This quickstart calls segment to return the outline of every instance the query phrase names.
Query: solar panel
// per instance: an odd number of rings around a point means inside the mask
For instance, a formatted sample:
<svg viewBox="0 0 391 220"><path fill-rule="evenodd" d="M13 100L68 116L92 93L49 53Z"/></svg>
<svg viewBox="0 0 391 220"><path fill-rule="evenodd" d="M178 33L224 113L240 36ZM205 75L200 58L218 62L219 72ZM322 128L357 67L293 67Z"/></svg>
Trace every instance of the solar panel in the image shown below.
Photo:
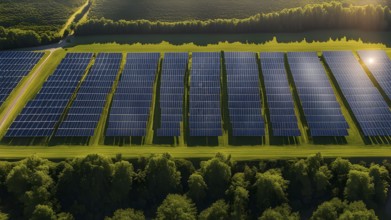
<svg viewBox="0 0 391 220"><path fill-rule="evenodd" d="M103 110L107 98L107 94L111 91L113 83L117 75L121 63L122 57L122 53L101 53L96 56L95 62L89 73L81 85L75 100L70 108L67 116L64 121L60 125L56 133L56 137L65 137L69 136L88 137L93 136ZM90 101L86 103L85 101Z"/></svg>
<svg viewBox="0 0 391 220"><path fill-rule="evenodd" d="M192 67L190 77L190 105L189 120L190 136L203 136L210 137L222 135L221 120L220 97L220 76L221 72L220 61L220 53L208 53L201 52L192 54Z"/></svg>
<svg viewBox="0 0 391 220"><path fill-rule="evenodd" d="M34 67L42 57L45 53L31 52L8 51L6 52L0 52L0 105L2 105L9 95L18 84Z"/></svg>
<svg viewBox="0 0 391 220"><path fill-rule="evenodd" d="M324 68L319 59L316 52L288 52L288 61L292 74L296 89L298 93L310 134L312 137L331 136L347 136L348 125L341 112L339 103L336 100L330 83ZM314 125L319 123L324 125L320 127Z"/></svg>
<svg viewBox="0 0 391 220"><path fill-rule="evenodd" d="M182 120L183 110L184 86L184 79L188 61L188 53L165 53L162 66L161 80L160 91L160 99L161 121L160 128L157 129L157 136L180 136L180 124Z"/></svg>
<svg viewBox="0 0 391 220"><path fill-rule="evenodd" d="M261 105L262 105L260 97L259 80L259 74L256 56L255 53L245 52L224 52L227 76L228 101L230 121L232 126L232 136L265 136L264 124L264 120L261 115ZM246 124L249 126L242 126ZM249 103L253 103L250 106Z"/></svg>
<svg viewBox="0 0 391 220"><path fill-rule="evenodd" d="M300 136L301 133L298 127L297 120L294 109L294 104L289 84L285 67L284 53L272 52L262 52L260 55L261 67L264 80L265 88L269 110L271 127L273 136Z"/></svg>
<svg viewBox="0 0 391 220"><path fill-rule="evenodd" d="M160 56L160 53L128 53L125 66L123 71L115 93L110 111L108 124L106 132L106 136L113 137L146 136L147 122L149 118L150 109L152 101L152 93Z"/></svg>
<svg viewBox="0 0 391 220"><path fill-rule="evenodd" d="M391 113L387 104L380 93L375 87L356 58L354 56L352 52L348 51L336 51L334 52L324 52L323 55L335 78L356 119L365 137L366 136L391 136ZM367 59L364 54L362 56L363 60ZM385 58L376 59L378 61Z"/></svg>
<svg viewBox="0 0 391 220"><path fill-rule="evenodd" d="M391 101L391 61L385 52L386 51L378 50L364 50L362 51L358 51L358 54L378 83L384 92Z"/></svg>
<svg viewBox="0 0 391 220"><path fill-rule="evenodd" d="M62 114L84 73L92 57L93 53L68 53L58 66L55 71L47 80L41 89L33 100L29 101L22 111L11 125L6 134L5 137L47 137L51 136ZM46 118L43 116L49 116Z"/></svg>

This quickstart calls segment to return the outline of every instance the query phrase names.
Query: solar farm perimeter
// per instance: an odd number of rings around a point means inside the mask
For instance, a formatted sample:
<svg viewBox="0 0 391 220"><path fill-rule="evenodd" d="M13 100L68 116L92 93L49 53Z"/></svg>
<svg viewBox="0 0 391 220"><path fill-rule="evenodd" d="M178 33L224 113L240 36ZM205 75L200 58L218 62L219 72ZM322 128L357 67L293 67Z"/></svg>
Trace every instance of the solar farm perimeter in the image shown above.
<svg viewBox="0 0 391 220"><path fill-rule="evenodd" d="M101 153L112 155L119 153L131 157L153 153L169 152L178 157L207 157L218 151L240 155L236 158L274 158L300 156L321 151L326 156L360 157L365 156L390 156L391 128L391 61L384 50L360 50L356 51L323 51L320 56L317 52L221 52L111 53L67 53L56 63L47 64L47 76L41 76L41 82L29 78L45 60L48 55L41 52L0 52L1 117L5 117L5 110L15 97L15 91L26 85L30 86L9 115L2 122L2 143L0 157L8 158L21 157L35 153L52 158L69 157L91 153Z"/></svg>

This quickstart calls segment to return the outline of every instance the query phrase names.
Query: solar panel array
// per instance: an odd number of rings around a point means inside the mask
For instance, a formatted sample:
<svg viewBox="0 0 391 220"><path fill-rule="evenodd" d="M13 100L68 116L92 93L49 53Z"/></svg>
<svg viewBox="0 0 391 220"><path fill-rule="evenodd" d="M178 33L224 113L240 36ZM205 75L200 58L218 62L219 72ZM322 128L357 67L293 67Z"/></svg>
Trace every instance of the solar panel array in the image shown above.
<svg viewBox="0 0 391 220"><path fill-rule="evenodd" d="M294 81L300 100L309 129L311 137L326 136L347 136L348 125L342 114L339 103L337 101L329 80L327 76L323 65L321 64L316 52L288 52L288 60Z"/></svg>
<svg viewBox="0 0 391 220"><path fill-rule="evenodd" d="M225 59L227 78L228 102L229 113L232 130L232 136L265 136L265 125L262 117L260 92L259 83L259 70L255 53L245 52L225 52Z"/></svg>
<svg viewBox="0 0 391 220"><path fill-rule="evenodd" d="M146 128L150 113L150 109L152 101L153 91L153 87L158 66L160 55L159 53L128 53L125 66L115 94L110 112L106 136L117 137L137 136L141 137L146 135Z"/></svg>
<svg viewBox="0 0 391 220"><path fill-rule="evenodd" d="M24 77L29 73L42 57L44 53L28 52L17 52L14 51L10 52L0 52L0 106L4 102L9 95L21 80Z"/></svg>
<svg viewBox="0 0 391 220"><path fill-rule="evenodd" d="M334 75L339 86L363 132L364 136L391 136L391 112L387 104L379 92L373 84L352 52L348 51L336 51L334 52L324 52L323 55Z"/></svg>
<svg viewBox="0 0 391 220"><path fill-rule="evenodd" d="M49 137L53 133L54 129L62 114L84 73L92 57L93 53L68 53L58 66L54 73L48 78L39 92L33 100L29 101L22 111L11 125L6 134L6 137Z"/></svg>
<svg viewBox="0 0 391 220"><path fill-rule="evenodd" d="M391 98L391 61L385 52L386 51L378 50L374 50L372 51L358 51L358 53L361 59L365 64L368 68L385 93L390 100Z"/></svg>
<svg viewBox="0 0 391 220"><path fill-rule="evenodd" d="M300 136L301 134L300 130L299 130L294 108L294 104L290 88L285 67L284 53L272 53L265 52L260 54L261 66L263 75L267 100L270 116L270 120L273 136L283 136L287 137L292 136Z"/></svg>
<svg viewBox="0 0 391 220"><path fill-rule="evenodd" d="M220 58L220 53L205 53L200 52L192 54L192 65L190 83L190 109L189 124L190 136L222 136L220 100L220 75L221 71Z"/></svg>
<svg viewBox="0 0 391 220"><path fill-rule="evenodd" d="M90 72L84 80L70 109L65 120L61 124L55 136L63 137L70 136L89 137L93 136L96 127L98 123L104 108L108 94L111 90L121 64L122 57L122 53L100 53L95 60L95 62Z"/></svg>
<svg viewBox="0 0 391 220"><path fill-rule="evenodd" d="M188 53L166 53L164 56L161 79L160 92L161 123L160 127L157 131L157 136L180 136L180 123L183 119L183 106L184 84L184 78L187 67L188 59Z"/></svg>

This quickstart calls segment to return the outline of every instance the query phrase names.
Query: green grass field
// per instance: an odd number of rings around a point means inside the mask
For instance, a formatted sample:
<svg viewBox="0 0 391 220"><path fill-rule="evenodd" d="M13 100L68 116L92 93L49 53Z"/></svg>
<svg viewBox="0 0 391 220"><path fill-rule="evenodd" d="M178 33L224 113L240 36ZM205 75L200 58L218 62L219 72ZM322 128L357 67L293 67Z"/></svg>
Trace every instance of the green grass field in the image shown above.
<svg viewBox="0 0 391 220"><path fill-rule="evenodd" d="M238 1L230 0L167 0L163 1L149 0L144 0L140 1L134 0L95 0L91 9L90 18L99 18L103 17L108 19L117 20L123 19L126 20L136 20L143 19L155 21L169 21L190 20L194 19L199 20L203 20L221 18L245 18L260 13L279 11L283 9L303 6L307 4L322 3L326 2L337 1L349 4L361 5L370 4L379 4L386 5L390 4L390 0L242 0Z"/></svg>

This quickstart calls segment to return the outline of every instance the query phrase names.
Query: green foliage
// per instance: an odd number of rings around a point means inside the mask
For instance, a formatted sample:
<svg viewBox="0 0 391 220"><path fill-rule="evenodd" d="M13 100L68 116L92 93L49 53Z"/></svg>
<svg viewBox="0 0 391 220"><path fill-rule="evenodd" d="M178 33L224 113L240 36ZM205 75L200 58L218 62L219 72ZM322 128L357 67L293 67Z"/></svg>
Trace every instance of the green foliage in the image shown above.
<svg viewBox="0 0 391 220"><path fill-rule="evenodd" d="M374 194L374 185L371 177L370 177L368 172L356 170L351 170L348 175L348 179L346 185L345 192L344 190L345 197L347 200L352 201L357 201L362 200L366 202L366 203L370 202L371 198Z"/></svg>
<svg viewBox="0 0 391 220"><path fill-rule="evenodd" d="M300 220L300 217L298 213L292 213L291 209L288 204L284 204L282 205L274 208L270 208L264 211L258 220Z"/></svg>
<svg viewBox="0 0 391 220"><path fill-rule="evenodd" d="M234 219L247 219L248 215L247 210L248 210L249 196L249 192L247 189L249 185L249 182L245 180L245 174L243 173L237 173L232 177L231 181L231 185L227 191L228 196L230 197L231 203L231 218Z"/></svg>
<svg viewBox="0 0 391 220"><path fill-rule="evenodd" d="M44 205L37 205L32 215L31 220L56 220L57 218L55 213L50 206Z"/></svg>
<svg viewBox="0 0 391 220"><path fill-rule="evenodd" d="M222 200L218 200L209 207L201 212L198 219L201 220L226 220L230 219L229 216L229 205L224 202L226 201Z"/></svg>
<svg viewBox="0 0 391 220"><path fill-rule="evenodd" d="M179 162L166 154L140 159L131 163L117 156L115 163L109 158L98 155L90 155L56 163L33 156L17 162L0 162L0 208L9 214L10 219L57 219L62 220L85 219L104 219L105 216L113 215L105 219L151 219L156 212L157 219L197 219L197 210L204 210L199 214L198 219L215 219L244 220L257 218L275 220L283 219L294 220L299 219L299 212L305 213L303 217L310 215L307 210L327 199L326 189L342 187L345 191L346 201L341 201L342 196L323 203L313 212L312 220L356 219L371 220L377 219L374 211L367 208L376 208L382 218L388 219L383 209L390 184L390 176L387 168L387 163L366 165L352 164L344 159L337 159L330 163L325 162L320 154L299 160L262 161L260 170L254 161L234 163L230 158L220 154L209 160L201 162L201 167L196 171L189 160ZM312 189L311 204L297 204L302 196L303 182L307 182ZM188 191L181 191L181 176L176 164L191 175L186 183ZM211 197L210 185L225 189ZM170 194L160 202L161 193L166 193L172 190L182 194ZM173 188L158 185L174 184ZM0 219L7 218L7 215L0 215ZM295 190L299 191L298 195L291 193ZM231 169L235 172L231 178ZM194 205L192 198L198 201ZM291 189L287 194L288 184ZM345 183L338 179L346 179ZM210 186L206 181L208 176ZM292 205L293 211L287 204Z"/></svg>
<svg viewBox="0 0 391 220"><path fill-rule="evenodd" d="M85 217L92 218L95 216L99 216L106 207L106 203L110 201L109 193L112 189L113 166L112 161L108 158L97 155L88 155L87 157L74 159L62 172L59 177L57 190L57 194L60 199L61 204L64 209L71 212L76 217L84 216ZM128 189L127 187L122 187L114 190L117 192L111 194L121 194L120 190L123 189L125 190L124 194L127 195ZM124 180L128 178L126 177L118 177ZM126 168L124 174L128 175ZM124 173L119 171L120 175Z"/></svg>
<svg viewBox="0 0 391 220"><path fill-rule="evenodd" d="M275 207L284 203L288 201L287 197L286 190L288 186L288 181L286 181L278 170L270 170L263 173L258 173L256 177L256 181L254 185L255 190L256 204L258 208L261 212L271 207Z"/></svg>
<svg viewBox="0 0 391 220"><path fill-rule="evenodd" d="M49 174L49 161L44 159L39 158L35 156L24 159L11 169L6 179L6 184L8 191L14 195L19 202L23 204L24 209L23 209L25 217L29 217L35 210L37 205L45 205L52 206L53 195L52 193L54 185L53 180Z"/></svg>
<svg viewBox="0 0 391 220"><path fill-rule="evenodd" d="M171 194L166 197L166 198L158 208L157 212L157 216L156 219L159 220L195 220L196 218L196 214L197 212L195 207L191 200L184 196L183 196L176 194Z"/></svg>
<svg viewBox="0 0 391 220"><path fill-rule="evenodd" d="M111 203L115 206L122 206L127 203L129 193L132 187L134 173L132 164L126 161L120 161L114 164L112 180L112 186L110 187Z"/></svg>
<svg viewBox="0 0 391 220"><path fill-rule="evenodd" d="M181 188L179 187L181 175L177 170L176 165L174 161L169 154L162 154L164 155L154 156L149 159L145 169L145 174L147 187L153 201L158 202L165 198L169 193L175 193Z"/></svg>
<svg viewBox="0 0 391 220"><path fill-rule="evenodd" d="M188 184L189 189L188 194L189 198L191 198L196 204L203 202L206 196L207 186L202 176L198 173L194 173L189 177Z"/></svg>
<svg viewBox="0 0 391 220"><path fill-rule="evenodd" d="M368 210L365 205L362 201L353 202L349 204L347 201L343 202L337 198L325 202L318 206L318 207L314 212L310 220L333 220L337 219L344 220L353 220L357 219L364 220L376 220L378 219L373 210Z"/></svg>
<svg viewBox="0 0 391 220"><path fill-rule="evenodd" d="M86 1L84 0L36 0L32 1L28 0L5 0L0 2L0 26L3 26L7 28L13 28L25 30L31 30L39 33L48 32L58 32L66 22L71 14Z"/></svg>
<svg viewBox="0 0 391 220"><path fill-rule="evenodd" d="M369 169L369 174L371 177L373 181L374 185L374 201L380 204L384 204L386 202L388 194L388 190L390 186L389 181L390 183L390 179L388 170L383 166L381 166L377 164L372 164Z"/></svg>
<svg viewBox="0 0 391 220"><path fill-rule="evenodd" d="M343 195L344 187L346 183L348 176L348 174L351 168L352 164L347 160L341 158L337 158L336 160L332 162L330 167L334 177L333 176L333 181L335 182L337 186L334 190L334 194L340 196L342 196Z"/></svg>
<svg viewBox="0 0 391 220"><path fill-rule="evenodd" d="M228 188L231 177L231 167L227 164L230 161L220 155L216 155L216 157L210 160L201 162L201 169L200 171L203 177L208 188L207 193L209 197L213 200L223 197L227 188Z"/></svg>
<svg viewBox="0 0 391 220"><path fill-rule="evenodd" d="M126 209L119 209L115 211L113 216L111 217L106 217L105 220L145 220L145 217L142 211L138 211L130 208Z"/></svg>
<svg viewBox="0 0 391 220"><path fill-rule="evenodd" d="M219 19L202 21L200 20L192 20L176 22L169 22L140 20L124 21L126 20L115 21L103 18L95 19L91 19L81 24L76 27L75 34L80 35L107 34L173 33L247 33L276 32L295 32L324 29L351 29L381 31L390 29L389 24L391 20L391 13L390 9L386 7L370 5L362 6L350 6L346 7L340 3L333 2L324 4L308 5L302 8L293 8L271 13L263 14L259 14L243 19Z"/></svg>
<svg viewBox="0 0 391 220"><path fill-rule="evenodd" d="M306 160L302 159L297 161L293 163L288 171L288 179L290 180L289 191L294 197L299 198L302 203L306 204L310 204L314 198L323 197L321 196L327 195L330 188L330 180L332 176L332 173L324 163L323 159L320 154L315 154L317 155L309 156Z"/></svg>
<svg viewBox="0 0 391 220"><path fill-rule="evenodd" d="M203 20L223 18L235 18L242 19L258 13L268 13L282 10L287 8L291 8L303 6L307 4L314 4L335 1L333 0L243 0L237 1L215 0L211 1L207 0L167 0L163 1L147 0L140 1L120 0L95 0L92 7L89 16L92 18L99 18L103 17L114 20L141 20L141 19L157 21L172 21L195 20ZM346 4L362 5L367 4L378 4L389 5L390 0L336 0L339 2Z"/></svg>

